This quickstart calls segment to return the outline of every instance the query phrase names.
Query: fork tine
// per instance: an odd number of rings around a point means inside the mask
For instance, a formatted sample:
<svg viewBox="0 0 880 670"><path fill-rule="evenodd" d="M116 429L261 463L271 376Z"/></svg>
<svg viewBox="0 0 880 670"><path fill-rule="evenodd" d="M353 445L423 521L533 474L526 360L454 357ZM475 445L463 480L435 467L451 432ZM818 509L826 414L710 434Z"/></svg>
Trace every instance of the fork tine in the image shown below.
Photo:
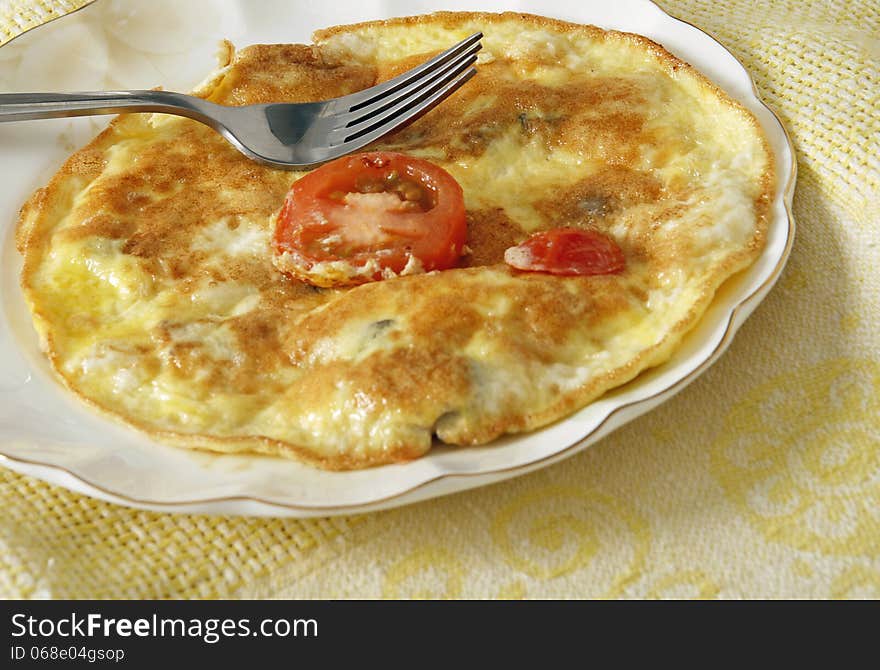
<svg viewBox="0 0 880 670"><path fill-rule="evenodd" d="M363 116L345 124L346 118L342 118L340 124L327 134L332 144L353 140L378 128L390 128L389 124L401 124L415 114L412 110L422 101L430 97L437 91L447 91L446 85L455 80L476 61L476 54L472 53L455 62L449 69L436 75L429 81L420 85L399 98L381 107L377 113ZM449 94L455 89L448 89Z"/></svg>
<svg viewBox="0 0 880 670"><path fill-rule="evenodd" d="M339 98L335 102L349 107L346 111L356 111L361 108L374 103L419 79L439 66L479 43L483 36L482 31L474 34L422 64L374 87Z"/></svg>
<svg viewBox="0 0 880 670"><path fill-rule="evenodd" d="M385 118L379 125L375 125L348 136L339 142L333 142L331 146L336 149L345 147L346 153L355 150L368 144L408 120L427 110L456 90L478 72L475 68L470 68L444 83L428 95L411 102L404 115L395 115Z"/></svg>
<svg viewBox="0 0 880 670"><path fill-rule="evenodd" d="M474 62L476 53L482 46L478 43L453 60L447 62L401 88L397 89L393 95L389 94L366 106L361 106L354 112L347 114L340 114L334 119L336 123L335 128L357 129L366 123L375 121L382 115L389 111L399 107L428 89L437 82L449 80Z"/></svg>

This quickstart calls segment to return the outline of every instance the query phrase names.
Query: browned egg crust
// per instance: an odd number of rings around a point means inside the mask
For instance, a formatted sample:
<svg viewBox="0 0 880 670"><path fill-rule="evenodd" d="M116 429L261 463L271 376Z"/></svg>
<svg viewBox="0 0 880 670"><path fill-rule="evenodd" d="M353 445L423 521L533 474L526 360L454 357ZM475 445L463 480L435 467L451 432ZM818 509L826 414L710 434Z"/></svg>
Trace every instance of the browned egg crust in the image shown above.
<svg viewBox="0 0 880 670"><path fill-rule="evenodd" d="M89 145L74 154L46 187L36 192L23 209L17 238L24 260L22 282L47 354L66 385L90 403L166 442L186 447L292 456L335 470L410 460L426 453L436 438L455 445L483 444L505 433L531 430L557 420L668 357L700 316L725 278L752 262L763 246L773 181L769 151L753 118L685 64L644 38L527 15L443 13L321 31L314 45L254 45L237 52L200 94L228 105L327 99L367 88L423 61L441 47L420 44L421 31L433 31L449 44L478 28L486 34L488 55L471 82L430 113L372 146L421 155L449 170L466 189L469 252L456 270L397 278L348 289L324 290L290 279L274 269L268 243L274 217L297 174L267 168L243 157L211 129L186 119L136 114L119 117ZM680 155L696 149L678 126L662 123L664 97L676 97L680 81L722 109L754 139L760 165L743 182L751 218L737 240L709 252L703 241L713 223L703 215L687 218L709 188L699 170L671 169ZM562 226L593 228L614 237L627 257L627 270L619 276L571 277L516 273L503 264L503 251L535 231ZM648 77L573 68L560 84L560 55L536 48L518 58L493 48L492 34L505 31L537 31L625 52L666 83L653 89ZM106 293L95 273L68 279L50 258L57 249L97 250L138 273L134 297ZM256 236L255 252L235 253L209 241L227 233ZM356 35L374 49L359 62L344 52L344 35ZM509 175L518 153L508 153L509 165L499 165L501 146L529 155L519 180ZM412 35L403 57L387 58L385 36ZM214 305L205 295L232 287L243 295L234 305ZM551 175L534 157L559 165ZM117 370L130 370L123 384Z"/></svg>

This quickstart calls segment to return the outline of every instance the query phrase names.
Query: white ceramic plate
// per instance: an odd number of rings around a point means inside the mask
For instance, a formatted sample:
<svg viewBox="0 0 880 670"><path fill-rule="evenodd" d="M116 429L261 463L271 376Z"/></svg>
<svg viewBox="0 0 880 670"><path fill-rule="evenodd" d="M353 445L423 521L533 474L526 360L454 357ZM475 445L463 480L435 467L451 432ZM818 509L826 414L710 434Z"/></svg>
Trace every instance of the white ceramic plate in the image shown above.
<svg viewBox="0 0 880 670"><path fill-rule="evenodd" d="M159 445L132 430L95 415L58 385L42 356L17 284L20 262L14 247L13 230L18 208L34 188L42 185L70 153L107 124L104 118L42 121L0 125L0 244L0 462L7 467L106 500L137 507L169 511L302 517L365 511L404 504L510 478L569 457L683 389L723 353L739 327L775 283L789 254L795 229L790 210L795 164L790 143L778 119L758 98L748 73L723 46L697 28L669 16L648 0L570 3L566 0L433 2L414 0L317 3L276 0L99 0L83 9L23 35L0 49L0 90L81 90L162 87L189 91L213 66L217 42L224 37L239 45L261 42L309 42L312 30L336 24L447 9L523 11L644 34L698 68L757 115L776 153L778 184L766 248L753 267L725 284L705 316L671 361L606 395L571 417L539 431L475 448L439 448L416 462L337 474L282 460L194 453Z"/></svg>

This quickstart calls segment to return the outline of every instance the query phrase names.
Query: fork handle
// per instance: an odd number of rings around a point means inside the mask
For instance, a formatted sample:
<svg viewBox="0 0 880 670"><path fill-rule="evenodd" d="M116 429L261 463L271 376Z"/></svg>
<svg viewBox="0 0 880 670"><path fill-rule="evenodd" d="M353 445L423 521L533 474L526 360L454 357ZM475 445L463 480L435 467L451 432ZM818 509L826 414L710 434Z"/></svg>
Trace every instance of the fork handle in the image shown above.
<svg viewBox="0 0 880 670"><path fill-rule="evenodd" d="M119 91L64 93L14 93L0 94L0 122L132 112L161 112L190 117L205 122L210 120L210 109L216 107L213 103L191 96L173 92L144 90Z"/></svg>

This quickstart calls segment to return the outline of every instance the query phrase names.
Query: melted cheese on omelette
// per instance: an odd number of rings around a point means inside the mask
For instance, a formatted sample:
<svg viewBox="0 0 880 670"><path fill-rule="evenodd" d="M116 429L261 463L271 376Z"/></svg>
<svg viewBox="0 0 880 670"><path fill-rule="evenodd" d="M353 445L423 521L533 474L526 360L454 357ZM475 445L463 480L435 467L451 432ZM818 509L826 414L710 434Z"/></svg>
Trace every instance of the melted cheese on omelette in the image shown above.
<svg viewBox="0 0 880 670"><path fill-rule="evenodd" d="M124 115L70 161L22 210L18 240L24 259L23 286L47 355L67 386L98 407L166 441L188 447L297 456L327 468L353 468L414 458L429 451L434 436L450 444L482 444L504 433L530 430L564 416L651 366L663 362L707 307L717 287L761 252L773 177L768 149L754 118L689 67L644 38L525 15L443 14L329 29L315 34L316 45L253 45L232 56L198 93L229 105L322 99L361 90L404 70L479 29L485 34L476 77L428 115L373 145L433 160L462 184L468 213L468 251L459 269L393 278L348 289L321 289L290 279L272 267L270 243L275 215L297 174L263 167L243 157L213 131L189 119L151 114ZM594 228L612 237L626 253L627 270L619 276L567 277L515 272L503 263L503 252L535 231L562 226Z"/></svg>

